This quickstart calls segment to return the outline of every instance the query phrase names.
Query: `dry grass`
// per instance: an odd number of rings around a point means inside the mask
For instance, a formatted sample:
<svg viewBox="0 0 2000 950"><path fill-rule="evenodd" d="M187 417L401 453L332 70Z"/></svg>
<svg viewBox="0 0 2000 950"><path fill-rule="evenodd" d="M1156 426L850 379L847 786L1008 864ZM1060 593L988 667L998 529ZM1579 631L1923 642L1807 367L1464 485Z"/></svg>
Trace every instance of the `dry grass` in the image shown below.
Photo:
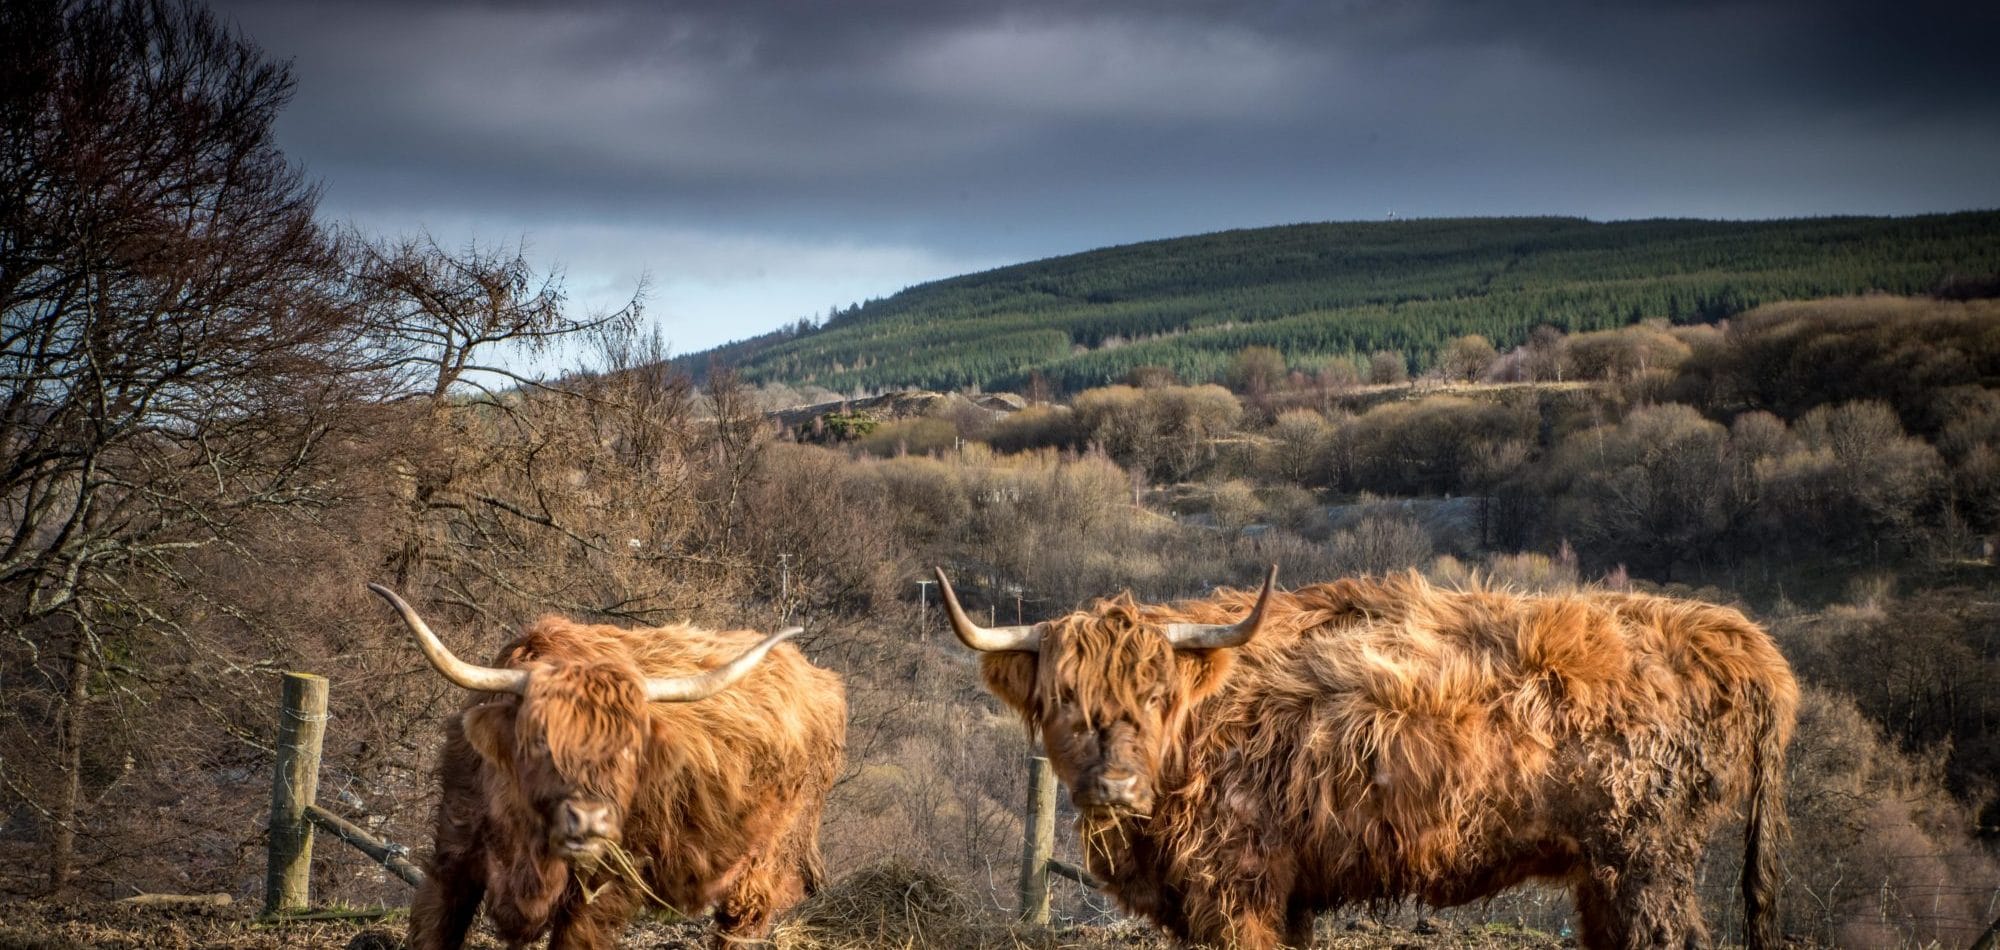
<svg viewBox="0 0 2000 950"><path fill-rule="evenodd" d="M774 950L1166 950L1173 945L1158 931L1138 921L1053 929L1018 923L978 908L942 875L906 862L891 860L863 867L797 907L770 935ZM401 946L401 923L362 919L267 923L254 919L254 908L241 903L225 907L135 907L104 902L0 902L0 950L71 950L84 947L141 950L324 948L387 950ZM1314 946L1331 950L1401 950L1405 948L1448 948L1452 950L1554 950L1566 944L1548 934L1494 926L1457 926L1431 918L1409 929L1323 918ZM693 950L707 945L707 921L665 922L641 918L623 936L621 946L651 950ZM477 950L499 947L482 923L467 944Z"/></svg>
<svg viewBox="0 0 2000 950"><path fill-rule="evenodd" d="M863 948L950 948L976 949L1056 946L1045 931L1011 927L996 917L975 912L965 897L942 876L894 858L860 869L798 906L790 917L773 931L772 942L778 950L859 950Z"/></svg>
<svg viewBox="0 0 2000 950"><path fill-rule="evenodd" d="M354 921L318 921L277 926L257 923L252 907L239 903L227 906L134 906L108 902L0 901L0 950L77 950L82 947L109 950L204 950L208 948L251 950L280 947L342 947L358 929Z"/></svg>

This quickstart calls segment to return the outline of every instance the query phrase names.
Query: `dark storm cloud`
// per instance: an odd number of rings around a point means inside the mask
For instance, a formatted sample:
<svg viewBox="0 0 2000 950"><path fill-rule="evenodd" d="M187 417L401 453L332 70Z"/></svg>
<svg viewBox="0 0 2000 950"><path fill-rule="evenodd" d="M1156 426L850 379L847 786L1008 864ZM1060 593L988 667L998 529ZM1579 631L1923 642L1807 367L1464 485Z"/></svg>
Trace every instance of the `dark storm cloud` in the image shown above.
<svg viewBox="0 0 2000 950"><path fill-rule="evenodd" d="M2000 23L1993 4L1454 2L980 2L428 3L330 4L304 0L239 0L220 7L274 55L294 57L301 90L282 127L287 147L328 183L330 206L374 220L460 219L760 235L774 241L915 249L936 263L1006 260L1220 227L1383 214L1575 213L1603 217L1682 214L1739 216L1939 210L2000 204L2000 61L1984 49Z"/></svg>

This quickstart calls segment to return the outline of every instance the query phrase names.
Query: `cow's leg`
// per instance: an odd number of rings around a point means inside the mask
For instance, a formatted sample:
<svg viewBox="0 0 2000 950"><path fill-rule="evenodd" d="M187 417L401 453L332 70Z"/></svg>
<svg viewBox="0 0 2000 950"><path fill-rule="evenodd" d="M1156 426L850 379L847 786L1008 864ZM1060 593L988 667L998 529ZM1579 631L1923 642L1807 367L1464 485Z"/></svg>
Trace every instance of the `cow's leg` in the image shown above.
<svg viewBox="0 0 2000 950"><path fill-rule="evenodd" d="M433 852L414 898L406 942L412 950L459 950L488 890L486 840L485 799L476 781L482 763L464 739L461 722L455 717L447 725L447 740L438 766L440 796L434 816Z"/></svg>
<svg viewBox="0 0 2000 950"><path fill-rule="evenodd" d="M484 879L476 864L434 862L413 900L407 942L411 950L456 950L461 947L484 894Z"/></svg>
<svg viewBox="0 0 2000 950"><path fill-rule="evenodd" d="M549 917L531 914L515 900L488 900L487 914L497 937L510 948L522 948L536 942L547 929Z"/></svg>
<svg viewBox="0 0 2000 950"><path fill-rule="evenodd" d="M462 946L487 889L485 853L480 845L481 811L476 797L463 786L446 783L436 814L432 855L413 901L406 944L413 950L457 950Z"/></svg>
<svg viewBox="0 0 2000 950"><path fill-rule="evenodd" d="M1188 934L1189 942L1241 950L1275 950L1283 944L1290 925L1283 902L1235 892L1221 892L1204 888L1189 893Z"/></svg>
<svg viewBox="0 0 2000 950"><path fill-rule="evenodd" d="M1699 843L1691 840L1660 843L1644 856L1637 856L1624 878L1629 903L1646 946L1675 950L1706 950L1711 944L1703 919L1696 886L1700 855Z"/></svg>
<svg viewBox="0 0 2000 950"><path fill-rule="evenodd" d="M636 909L625 886L615 884L595 894L591 900L585 901L573 890L554 916L550 927L549 950L609 950L616 947L628 921Z"/></svg>
<svg viewBox="0 0 2000 950"><path fill-rule="evenodd" d="M825 871L818 841L822 800L808 795L790 816L789 829L774 847L749 857L715 906L715 946L721 948L762 941L775 918L825 885Z"/></svg>
<svg viewBox="0 0 2000 950"><path fill-rule="evenodd" d="M1695 886L1699 855L1698 845L1691 842L1653 840L1636 847L1618 849L1616 859L1595 861L1596 873L1580 879L1575 886L1575 900L1581 920L1580 943L1587 950L1701 950L1710 946Z"/></svg>
<svg viewBox="0 0 2000 950"><path fill-rule="evenodd" d="M1225 925L1206 935L1197 934L1197 942L1241 950L1276 950L1285 943L1286 923L1278 913L1245 911L1241 916L1229 920Z"/></svg>
<svg viewBox="0 0 2000 950"><path fill-rule="evenodd" d="M1311 907L1295 900L1288 906L1284 941L1286 946L1300 950L1306 950L1313 945L1314 927L1317 915Z"/></svg>
<svg viewBox="0 0 2000 950"><path fill-rule="evenodd" d="M1578 941L1582 950L1624 950L1632 944L1625 937L1630 929L1629 922L1621 915L1614 888L1609 882L1596 876L1582 876L1572 884L1573 901L1578 915Z"/></svg>
<svg viewBox="0 0 2000 950"><path fill-rule="evenodd" d="M717 950L760 942L769 931L774 915L804 898L809 882L795 855L788 854L780 858L760 858L752 862L735 881L714 910L715 930L712 942Z"/></svg>

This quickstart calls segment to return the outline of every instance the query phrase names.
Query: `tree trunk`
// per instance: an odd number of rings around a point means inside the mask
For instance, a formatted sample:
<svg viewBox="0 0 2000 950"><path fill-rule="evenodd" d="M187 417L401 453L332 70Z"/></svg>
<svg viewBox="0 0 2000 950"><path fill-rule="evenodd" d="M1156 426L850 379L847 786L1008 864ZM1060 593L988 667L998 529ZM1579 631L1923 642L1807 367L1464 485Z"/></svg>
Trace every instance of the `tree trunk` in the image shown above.
<svg viewBox="0 0 2000 950"><path fill-rule="evenodd" d="M58 716L57 747L61 777L54 803L48 869L48 888L51 894L59 892L73 875L75 838L80 792L85 707L88 700L88 681L90 670L87 635L79 631L72 646L68 671L68 681Z"/></svg>

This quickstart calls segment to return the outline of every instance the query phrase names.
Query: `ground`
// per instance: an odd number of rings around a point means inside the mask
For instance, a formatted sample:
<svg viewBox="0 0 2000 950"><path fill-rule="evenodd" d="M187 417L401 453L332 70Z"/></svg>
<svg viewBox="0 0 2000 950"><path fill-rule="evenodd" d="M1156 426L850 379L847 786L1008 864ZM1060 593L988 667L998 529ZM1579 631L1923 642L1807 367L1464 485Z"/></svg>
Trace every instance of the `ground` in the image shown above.
<svg viewBox="0 0 2000 950"><path fill-rule="evenodd" d="M978 907L942 877L900 861L864 866L798 906L772 931L771 950L863 950L869 948L960 950L1168 950L1172 946L1155 930L1131 919L1107 926L1046 927L1018 924ZM275 950L279 948L326 948L330 950L392 950L401 946L403 923L398 912L387 916L331 911L277 922L260 920L255 906L218 897L155 903L0 899L0 950L68 950L85 947L112 950ZM1387 927L1365 917L1322 917L1316 948L1327 950L1548 950L1575 945L1548 935L1493 926L1465 927L1430 918L1411 918L1408 927ZM705 946L706 920L676 921L643 917L630 927L622 945L635 950L691 950ZM476 931L470 946L483 950L500 946L488 934Z"/></svg>
<svg viewBox="0 0 2000 950"><path fill-rule="evenodd" d="M331 950L386 950L400 946L401 920L327 920L260 923L251 905L142 907L106 902L47 902L0 900L0 950L70 950L83 947L110 950L162 950L316 948ZM945 927L930 940L908 933L874 935L780 933L777 950L873 946L1046 950L1164 950L1168 945L1147 929L1131 924L1046 930L1008 926L1001 922L964 920ZM1543 935L1495 929L1442 928L1432 934L1394 927L1367 931L1347 929L1346 920L1325 920L1317 947L1342 950L1549 950L1574 944ZM623 946L637 950L691 950L704 946L705 922L666 923L642 920L629 929ZM469 945L483 950L501 945L482 934Z"/></svg>

